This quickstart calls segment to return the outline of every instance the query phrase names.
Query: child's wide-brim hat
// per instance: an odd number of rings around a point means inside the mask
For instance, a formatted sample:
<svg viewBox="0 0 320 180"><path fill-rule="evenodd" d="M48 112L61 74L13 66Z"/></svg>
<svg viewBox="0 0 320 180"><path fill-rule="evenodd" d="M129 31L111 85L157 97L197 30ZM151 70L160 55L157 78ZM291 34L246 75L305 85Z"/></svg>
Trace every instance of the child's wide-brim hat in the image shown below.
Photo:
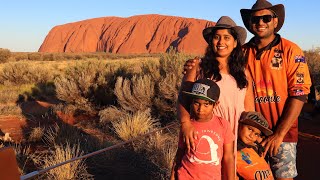
<svg viewBox="0 0 320 180"><path fill-rule="evenodd" d="M253 34L253 33L250 26L250 21L251 15L253 12L261 10L266 9L272 10L274 12L278 19L278 24L274 31L274 32L278 32L280 30L284 23L285 16L285 12L284 5L282 4L278 4L273 6L271 3L265 0L257 0L255 4L253 5L251 9L241 9L240 11L242 18L244 24L247 29Z"/></svg>
<svg viewBox="0 0 320 180"><path fill-rule="evenodd" d="M203 36L207 43L209 44L213 43L211 42L212 40L213 32L218 29L234 29L237 34L237 39L239 39L241 45L243 45L245 42L247 35L246 29L240 26L237 26L236 24L230 17L226 16L222 16L217 22L215 26L206 28L203 31Z"/></svg>
<svg viewBox="0 0 320 180"><path fill-rule="evenodd" d="M184 93L189 96L193 98L201 99L213 102L217 102L219 98L220 94L220 89L218 85L213 81L209 79L198 79L193 85L191 92L186 91L182 91L182 93Z"/></svg>
<svg viewBox="0 0 320 180"><path fill-rule="evenodd" d="M242 113L241 117L239 122L245 124L252 126L260 130L265 136L268 136L274 133L269 129L268 121L267 123L267 121L261 113L253 111L248 111L250 112L246 112Z"/></svg>

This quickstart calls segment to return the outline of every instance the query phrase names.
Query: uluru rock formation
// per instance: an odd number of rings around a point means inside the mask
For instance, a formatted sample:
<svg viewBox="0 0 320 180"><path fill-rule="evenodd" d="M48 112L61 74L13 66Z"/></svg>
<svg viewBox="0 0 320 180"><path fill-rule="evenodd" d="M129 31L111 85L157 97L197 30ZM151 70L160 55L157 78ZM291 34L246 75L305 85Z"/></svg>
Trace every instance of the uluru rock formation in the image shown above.
<svg viewBox="0 0 320 180"><path fill-rule="evenodd" d="M215 25L214 22L205 20L172 16L157 15L154 14L150 15L139 15L126 18L118 17L104 17L86 20L55 26L46 37L39 50L39 52L99 52L120 53L124 54L133 53L157 53L166 52L171 46L175 47L178 51L193 54L203 54L207 45L202 36L202 30L207 27Z"/></svg>

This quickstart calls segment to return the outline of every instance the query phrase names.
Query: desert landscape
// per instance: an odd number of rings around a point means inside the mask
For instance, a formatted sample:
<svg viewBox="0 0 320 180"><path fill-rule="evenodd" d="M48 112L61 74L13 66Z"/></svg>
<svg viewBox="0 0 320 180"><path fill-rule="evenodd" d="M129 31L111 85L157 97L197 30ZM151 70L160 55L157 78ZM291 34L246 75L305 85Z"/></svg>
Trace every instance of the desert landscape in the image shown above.
<svg viewBox="0 0 320 180"><path fill-rule="evenodd" d="M98 18L57 26L52 29L37 52L12 52L7 49L0 48L0 147L14 146L20 174L25 175L34 171L44 169L67 160L110 147L136 138L136 140L96 155L67 164L41 174L33 179L168 179L171 169L172 161L176 151L179 123L176 118L176 102L182 77L183 65L187 59L203 54L206 44L201 35L202 29L215 24L214 22L181 17L151 15L149 16L136 16L129 18ZM320 159L318 155L320 148L320 85L320 50L305 52L314 86L299 118L298 171L298 180L315 179ZM146 25L150 19L154 19L148 29ZM194 41L198 42L195 49ZM142 29L147 30L143 34Z"/></svg>

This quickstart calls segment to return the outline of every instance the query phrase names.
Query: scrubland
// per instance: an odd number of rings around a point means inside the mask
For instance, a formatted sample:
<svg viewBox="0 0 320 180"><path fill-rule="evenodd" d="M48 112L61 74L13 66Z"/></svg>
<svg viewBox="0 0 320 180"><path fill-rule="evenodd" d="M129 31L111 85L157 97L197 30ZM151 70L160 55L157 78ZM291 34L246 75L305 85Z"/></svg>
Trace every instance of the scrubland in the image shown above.
<svg viewBox="0 0 320 180"><path fill-rule="evenodd" d="M15 53L0 48L0 116L14 116L23 118L27 122L24 128L23 139L19 142L10 142L0 141L0 146L14 146L21 174L25 174L35 170L40 170L75 157L117 144L140 136L149 132L156 132L125 145L89 158L76 161L47 172L36 178L43 179L168 179L172 161L176 151L179 123L176 118L176 102L182 77L182 71L184 62L193 56L175 52L172 48L168 53L159 54L129 55L119 55L104 53L81 53L77 54L51 53ZM306 51L305 53L313 80L315 85L320 85L319 73L320 63L320 51ZM45 112L30 114L23 111L22 104L32 101L39 101L51 104ZM72 122L66 121L59 114L75 117ZM178 124L172 128L157 130L171 123ZM315 93L319 96L319 88Z"/></svg>

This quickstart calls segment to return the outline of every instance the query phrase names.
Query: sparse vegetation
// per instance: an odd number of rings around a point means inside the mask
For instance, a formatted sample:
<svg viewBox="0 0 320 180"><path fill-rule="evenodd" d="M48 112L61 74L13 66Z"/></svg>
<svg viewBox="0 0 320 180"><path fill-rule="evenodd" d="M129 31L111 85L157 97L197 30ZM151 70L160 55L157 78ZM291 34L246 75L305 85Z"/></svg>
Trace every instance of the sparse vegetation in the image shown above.
<svg viewBox="0 0 320 180"><path fill-rule="evenodd" d="M116 121L120 119L122 117L126 117L124 116L128 113L126 111L118 108L114 106L110 106L104 109L99 112L100 120L101 123L105 125L110 122Z"/></svg>
<svg viewBox="0 0 320 180"><path fill-rule="evenodd" d="M58 167L51 170L46 173L46 178L51 179L92 179L92 175L91 175L87 172L87 168L85 163L81 160L78 160ZM48 154L44 159L43 164L43 168L46 168L71 159L77 157L81 156L83 153L83 151L81 151L79 143L72 145L69 144L71 143L66 142L65 145L54 145L54 150L52 154Z"/></svg>
<svg viewBox="0 0 320 180"><path fill-rule="evenodd" d="M153 55L119 55L104 53L10 53L10 55L1 55L6 50L0 49L0 115L17 114L27 119L27 125L35 125L25 132L25 140L17 152L24 155L19 156L18 160L23 173L27 173L32 170L44 168L83 154L107 147L117 142L128 140L158 129L170 122L176 122L176 101L182 77L183 64L190 56L180 53L176 53L173 48L168 53ZM125 171L127 166L134 169L134 165L120 162L120 170L113 171L115 162L128 161L122 157L129 157L129 154L121 154L131 151L130 158L134 157L137 164L150 172L150 179L167 179L170 172L171 164L176 151L178 125L169 131L159 131L120 149L94 157L58 168L39 178L50 179L61 179L72 178L76 179L89 178L100 175L114 175L120 171ZM21 107L20 102L31 101L36 100L50 100L54 102L50 109L50 113L46 113L45 116L27 116ZM305 52L315 84L320 84L319 75L320 59L319 52ZM74 115L89 115L81 123L77 123L73 126L63 122L57 112ZM45 126L42 122L48 122L49 119L52 123ZM37 122L41 122L41 127L37 126ZM0 147L8 145L1 143ZM40 147L41 151L37 151L37 147ZM30 168L25 168L31 164ZM102 161L111 161L106 163Z"/></svg>
<svg viewBox="0 0 320 180"><path fill-rule="evenodd" d="M118 102L122 108L128 111L132 112L143 111L149 108L151 108L152 104L152 99L154 95L154 82L149 75L147 75L140 77L134 76L131 80L127 79L123 79L122 77L118 77L115 87L115 94L117 97Z"/></svg>
<svg viewBox="0 0 320 180"><path fill-rule="evenodd" d="M40 127L37 127L33 128L28 138L29 141L32 142L36 142L41 140L44 134L44 130L45 130L44 128L39 126Z"/></svg>
<svg viewBox="0 0 320 180"><path fill-rule="evenodd" d="M129 114L124 117L118 121L113 121L112 124L118 137L125 141L132 139L156 129L156 127L160 125L159 124L157 120L152 118L150 114L150 110L146 109L148 110L143 111L139 111L133 114Z"/></svg>
<svg viewBox="0 0 320 180"><path fill-rule="evenodd" d="M3 63L8 61L11 55L11 54L10 50L6 49L0 48L0 63Z"/></svg>
<svg viewBox="0 0 320 180"><path fill-rule="evenodd" d="M4 65L1 72L0 73L0 83L3 84L10 85L10 84L14 85L18 85L34 83L39 83L46 82L52 79L53 75L46 66L40 66L30 64L32 63L24 62L15 62L13 63L8 63Z"/></svg>

